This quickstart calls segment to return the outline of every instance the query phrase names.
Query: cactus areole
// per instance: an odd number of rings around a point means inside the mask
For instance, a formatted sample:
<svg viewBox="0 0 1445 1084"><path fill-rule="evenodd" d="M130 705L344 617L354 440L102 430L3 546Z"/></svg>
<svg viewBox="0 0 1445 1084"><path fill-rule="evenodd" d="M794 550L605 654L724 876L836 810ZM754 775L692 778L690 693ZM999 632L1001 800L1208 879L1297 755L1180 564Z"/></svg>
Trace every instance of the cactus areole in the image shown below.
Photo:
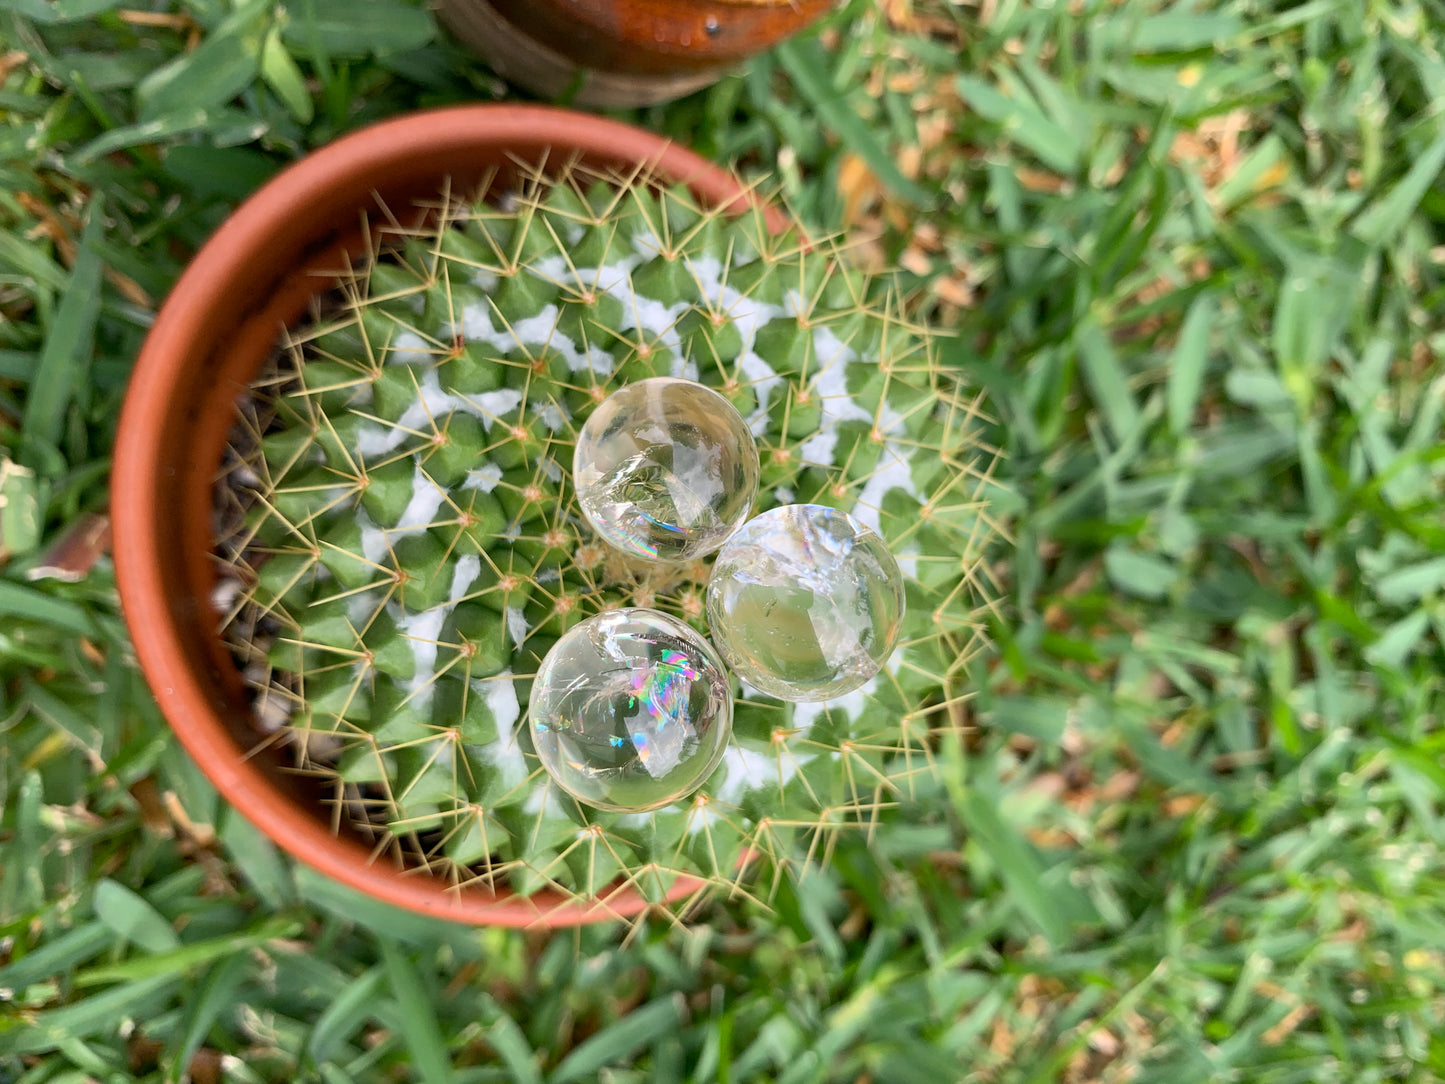
<svg viewBox="0 0 1445 1084"><path fill-rule="evenodd" d="M341 883L399 907L464 922L518 925L565 925L614 919L642 911L648 902L631 886L588 900L553 892L523 898L482 885L457 888L375 859L367 842L331 827L322 794L275 759L257 754L250 696L220 636L210 600L218 579L212 552L213 484L235 415L236 401L273 354L286 327L335 281L318 275L368 251L362 220L385 221L385 209L434 198L444 178L460 188L500 169L502 181L518 161L573 160L624 173L647 167L658 177L686 185L706 206L745 205L743 186L728 173L652 134L600 118L545 107L487 105L434 111L385 122L343 138L286 170L247 200L204 246L174 287L139 355L119 426L112 490L117 575L122 603L141 666L168 721L186 748L226 799L286 851ZM769 221L780 230L786 223L780 211L769 211ZM678 881L671 894L684 897L691 886Z"/></svg>

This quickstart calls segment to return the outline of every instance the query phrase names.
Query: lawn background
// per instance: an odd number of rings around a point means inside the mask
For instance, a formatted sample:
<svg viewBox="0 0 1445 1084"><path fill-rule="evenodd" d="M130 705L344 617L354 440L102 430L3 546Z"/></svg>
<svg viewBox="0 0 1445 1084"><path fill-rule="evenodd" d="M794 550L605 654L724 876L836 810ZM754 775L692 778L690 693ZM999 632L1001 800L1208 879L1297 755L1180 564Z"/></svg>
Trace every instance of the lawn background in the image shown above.
<svg viewBox="0 0 1445 1084"><path fill-rule="evenodd" d="M224 806L172 740L130 659L107 561L78 583L29 577L68 528L105 506L109 448L129 366L156 307L189 255L234 205L281 165L346 130L412 108L506 95L409 0L0 0L0 528L8 553L0 586L0 1081L296 1081L998 1081L1429 1081L1445 1078L1445 735L1441 723L1445 644L1445 372L1439 365L1445 258L1445 5L1437 0L850 0L829 22L699 96L624 116L717 158L775 174L806 223L863 239L863 258L898 265L919 312L951 332L941 356L961 386L984 390L1002 460L996 508L1013 540L995 558L998 600L947 771L951 807L840 850L831 868L783 886L770 909L721 901L682 926L663 921L562 933L465 930L383 910L292 864Z"/></svg>

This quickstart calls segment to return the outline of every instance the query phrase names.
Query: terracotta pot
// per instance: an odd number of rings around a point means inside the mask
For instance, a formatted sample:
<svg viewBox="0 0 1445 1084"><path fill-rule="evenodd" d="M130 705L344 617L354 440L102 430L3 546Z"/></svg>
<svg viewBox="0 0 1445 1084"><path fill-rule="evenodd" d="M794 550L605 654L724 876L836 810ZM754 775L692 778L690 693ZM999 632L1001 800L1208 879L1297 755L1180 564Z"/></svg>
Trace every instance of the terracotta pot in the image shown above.
<svg viewBox="0 0 1445 1084"><path fill-rule="evenodd" d="M255 752L258 740L241 676L221 639L210 600L217 579L212 550L212 487L240 397L273 351L284 326L303 316L312 298L336 284L325 272L368 250L361 219L436 196L442 178L470 188L495 168L504 178L516 163L577 158L594 168L630 170L646 162L665 183L685 183L703 203L725 208L746 199L739 184L723 170L649 133L615 122L542 106L487 105L441 110L389 121L348 136L287 169L248 199L205 245L175 285L140 352L120 419L113 480L114 553L121 600L142 669L177 736L225 798L280 846L323 873L371 896L414 911L470 923L568 925L636 914L647 902L630 887L588 904L556 893L522 898L476 886L460 889L377 858L361 837L334 833L314 787L283 768L279 755ZM787 220L776 208L768 213L774 230ZM674 899L692 892L695 884L676 884Z"/></svg>
<svg viewBox="0 0 1445 1084"><path fill-rule="evenodd" d="M555 98L578 85L577 104L599 108L629 107L673 100L716 81L744 59L770 47L812 23L830 8L834 0L437 0L438 15L454 33L505 78L540 95Z"/></svg>

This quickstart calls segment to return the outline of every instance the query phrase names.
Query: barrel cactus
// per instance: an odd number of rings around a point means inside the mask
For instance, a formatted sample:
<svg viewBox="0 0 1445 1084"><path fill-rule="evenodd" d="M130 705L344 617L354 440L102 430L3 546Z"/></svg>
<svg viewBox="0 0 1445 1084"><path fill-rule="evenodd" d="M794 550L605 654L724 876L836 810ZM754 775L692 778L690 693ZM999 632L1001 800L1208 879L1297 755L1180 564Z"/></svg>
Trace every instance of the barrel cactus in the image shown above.
<svg viewBox="0 0 1445 1084"><path fill-rule="evenodd" d="M222 550L239 593L228 614L229 637L257 694L257 718L303 770L333 785L336 822L351 821L397 858L459 883L604 900L622 884L657 900L679 883L751 892L759 862L777 872L826 854L839 832L857 831L933 792L937 738L960 694L961 665L974 638L979 559L988 531L973 402L938 366L929 334L907 321L895 293L851 268L837 245L770 231L759 209L703 210L688 192L572 168L559 175L537 172L500 199L444 200L417 227L380 229L374 257L346 274L341 290L292 333L271 372L258 381L233 447ZM732 740L717 771L691 799L645 814L583 808L548 782L533 751L525 716L532 674L561 633L600 610L633 606L661 609L705 631L706 563L638 563L592 537L576 505L569 472L577 429L613 389L661 375L697 380L725 394L748 421L762 457L758 510L801 501L843 508L887 539L907 578L909 623L890 665L864 688L830 703L786 705L740 686Z"/></svg>

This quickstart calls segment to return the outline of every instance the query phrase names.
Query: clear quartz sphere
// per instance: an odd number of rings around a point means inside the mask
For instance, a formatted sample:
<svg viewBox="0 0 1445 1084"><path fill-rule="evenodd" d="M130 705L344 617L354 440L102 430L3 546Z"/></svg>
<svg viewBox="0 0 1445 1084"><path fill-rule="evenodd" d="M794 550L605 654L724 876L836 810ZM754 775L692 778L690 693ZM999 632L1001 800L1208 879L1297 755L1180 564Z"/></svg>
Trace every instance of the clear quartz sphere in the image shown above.
<svg viewBox="0 0 1445 1084"><path fill-rule="evenodd" d="M578 500L589 523L604 541L631 556L676 562L694 559L716 550L748 516L756 496L760 467L756 443L744 419L725 397L706 386L687 380L662 377L642 380L620 388L598 405L578 434L572 473Z"/></svg>
<svg viewBox="0 0 1445 1084"><path fill-rule="evenodd" d="M699 787L720 763L732 730L733 701L730 680L716 652L699 634L676 618L653 610L633 608L605 612L585 620L567 632L546 655L535 678L530 698L529 719L535 749L549 775L562 789L584 803L605 810L634 812L654 809L681 799Z"/></svg>
<svg viewBox="0 0 1445 1084"><path fill-rule="evenodd" d="M707 610L712 641L739 677L759 690L791 702L816 702L836 697L862 686L882 668L899 640L905 608L904 583L899 567L880 536L843 511L820 505L788 505L758 515L732 536L718 555L707 588Z"/></svg>

